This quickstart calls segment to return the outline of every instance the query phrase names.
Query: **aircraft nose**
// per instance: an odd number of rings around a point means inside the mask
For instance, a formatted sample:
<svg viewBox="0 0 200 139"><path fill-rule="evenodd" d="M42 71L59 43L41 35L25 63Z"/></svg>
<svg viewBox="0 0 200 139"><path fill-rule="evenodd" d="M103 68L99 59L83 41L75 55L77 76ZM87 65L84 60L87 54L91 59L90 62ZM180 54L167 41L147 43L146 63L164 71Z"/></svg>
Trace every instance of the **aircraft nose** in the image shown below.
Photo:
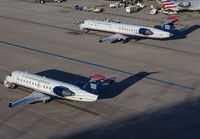
<svg viewBox="0 0 200 139"><path fill-rule="evenodd" d="M9 81L9 79L10 79L8 75L5 77L6 82L7 81Z"/></svg>

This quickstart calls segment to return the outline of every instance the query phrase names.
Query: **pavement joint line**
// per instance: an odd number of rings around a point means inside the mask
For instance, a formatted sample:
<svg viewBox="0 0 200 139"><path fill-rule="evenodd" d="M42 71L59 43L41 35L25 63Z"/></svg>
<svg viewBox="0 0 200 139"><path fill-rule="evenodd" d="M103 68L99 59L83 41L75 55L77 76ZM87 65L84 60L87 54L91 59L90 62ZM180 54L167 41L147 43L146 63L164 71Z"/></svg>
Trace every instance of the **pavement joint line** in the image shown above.
<svg viewBox="0 0 200 139"><path fill-rule="evenodd" d="M5 44L7 46L15 47L24 49L40 53L48 55L57 57L65 59L72 61L73 61L86 64L89 65L96 66L94 67L99 67L101 68L110 70L126 74L135 76L137 74L129 72L113 68L105 66L102 65L89 62L77 59L64 56L48 52L44 51L31 48L15 44L7 42L1 41L0 42L1 44ZM144 78L158 82L159 82L170 85L179 87L184 88L190 90L197 90L194 88L190 87L174 83L158 79L150 77L144 77Z"/></svg>

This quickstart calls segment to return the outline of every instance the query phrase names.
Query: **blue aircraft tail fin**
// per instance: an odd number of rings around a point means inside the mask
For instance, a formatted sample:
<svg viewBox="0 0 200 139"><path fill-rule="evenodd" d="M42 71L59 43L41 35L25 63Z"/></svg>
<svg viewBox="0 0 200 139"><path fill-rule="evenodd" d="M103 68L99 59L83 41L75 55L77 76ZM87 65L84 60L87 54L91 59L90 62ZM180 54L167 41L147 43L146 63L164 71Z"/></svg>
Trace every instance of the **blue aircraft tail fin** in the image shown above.
<svg viewBox="0 0 200 139"><path fill-rule="evenodd" d="M175 28L175 22L176 22L180 21L176 18L172 17L168 17L168 21L167 19L163 25L163 27L164 29L169 31L170 32L174 30Z"/></svg>
<svg viewBox="0 0 200 139"><path fill-rule="evenodd" d="M87 91L93 94L99 95L98 94L99 92L103 86L110 85L113 81L113 79L116 79L114 78L120 75L112 75L104 76L96 74L86 83L82 82L77 82L74 84L82 89ZM107 82L103 82L107 79L111 79Z"/></svg>
<svg viewBox="0 0 200 139"><path fill-rule="evenodd" d="M164 31L171 32L174 30L175 30L175 22L176 22L180 21L176 18L172 17L168 17L168 18L162 26L156 25L153 27Z"/></svg>

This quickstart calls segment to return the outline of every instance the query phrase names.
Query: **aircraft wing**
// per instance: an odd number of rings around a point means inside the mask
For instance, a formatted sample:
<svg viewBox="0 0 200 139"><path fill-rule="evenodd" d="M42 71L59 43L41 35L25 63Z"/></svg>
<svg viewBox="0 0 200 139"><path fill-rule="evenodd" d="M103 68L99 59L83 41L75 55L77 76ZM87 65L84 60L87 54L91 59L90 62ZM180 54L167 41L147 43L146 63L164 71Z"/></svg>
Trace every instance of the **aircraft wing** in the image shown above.
<svg viewBox="0 0 200 139"><path fill-rule="evenodd" d="M126 39L128 37L120 34L115 34L109 37L104 39L100 39L99 42L113 41L122 39Z"/></svg>
<svg viewBox="0 0 200 139"><path fill-rule="evenodd" d="M49 100L51 99L51 97L40 92L38 92L34 91L33 93L28 96L13 103L11 102L9 103L9 107L15 107L22 104L28 104L40 101Z"/></svg>

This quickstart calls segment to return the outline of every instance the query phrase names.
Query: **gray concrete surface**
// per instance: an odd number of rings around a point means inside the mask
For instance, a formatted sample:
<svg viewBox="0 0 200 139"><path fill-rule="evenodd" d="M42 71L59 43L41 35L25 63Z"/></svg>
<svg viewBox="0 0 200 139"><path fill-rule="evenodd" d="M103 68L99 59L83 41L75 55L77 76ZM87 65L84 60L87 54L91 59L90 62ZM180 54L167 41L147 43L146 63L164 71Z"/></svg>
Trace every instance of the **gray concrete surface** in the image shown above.
<svg viewBox="0 0 200 139"><path fill-rule="evenodd" d="M200 32L199 27L200 15L195 12L193 13L186 12L175 15L180 21L176 29L187 29L171 39L163 41L159 40L143 40L137 41L133 40L125 44L120 43L98 43L100 36L110 36L108 34L93 32L86 34L80 32L78 25L71 24L73 19L77 19L78 22L87 19L96 19L101 20L106 18L110 18L120 20L124 23L144 25L153 24L161 24L168 16L160 14L153 16L149 16L149 6L137 13L129 14L125 13L124 8L116 9L110 9L106 6L104 13L98 14L77 11L73 9L74 5L78 3L84 6L90 5L108 5L110 2L98 0L93 1L91 0L80 1L76 0L69 0L60 4L54 3L39 4L30 1L20 0L1 0L0 5L0 76L1 83L0 86L0 138L112 138L110 137L120 138L199 138L199 119L200 65L200 40ZM5 88L2 83L6 75L15 70L22 70L42 75L63 81L73 83L77 80L88 81L88 77L97 73L103 75L116 74L120 74L120 76L113 85L103 88L97 102L92 103L88 103L65 101L52 101L47 104L39 103L28 105L24 105L11 109L7 107L9 100L17 100L28 95L31 91L22 88L12 89ZM131 75L100 67L58 57L27 49L29 48L38 50L84 61L136 74L137 75ZM193 88L194 90L176 86L145 78L148 77ZM15 45L23 46L24 48L16 47ZM154 2L147 2L147 6ZM11 43L11 45L5 43Z"/></svg>

